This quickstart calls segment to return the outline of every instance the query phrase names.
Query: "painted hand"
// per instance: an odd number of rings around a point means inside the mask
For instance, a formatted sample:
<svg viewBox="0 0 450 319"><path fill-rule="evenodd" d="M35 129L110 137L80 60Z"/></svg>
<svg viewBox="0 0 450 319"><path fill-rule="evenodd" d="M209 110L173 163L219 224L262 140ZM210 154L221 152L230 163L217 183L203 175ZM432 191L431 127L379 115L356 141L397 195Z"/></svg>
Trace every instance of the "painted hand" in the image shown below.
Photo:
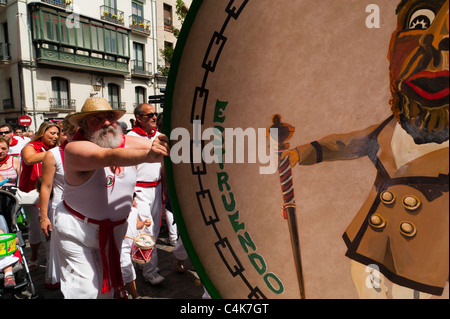
<svg viewBox="0 0 450 319"><path fill-rule="evenodd" d="M294 148L286 151L282 153L281 157L281 161L282 160L287 157L289 157L290 166L293 167L300 161L298 150Z"/></svg>

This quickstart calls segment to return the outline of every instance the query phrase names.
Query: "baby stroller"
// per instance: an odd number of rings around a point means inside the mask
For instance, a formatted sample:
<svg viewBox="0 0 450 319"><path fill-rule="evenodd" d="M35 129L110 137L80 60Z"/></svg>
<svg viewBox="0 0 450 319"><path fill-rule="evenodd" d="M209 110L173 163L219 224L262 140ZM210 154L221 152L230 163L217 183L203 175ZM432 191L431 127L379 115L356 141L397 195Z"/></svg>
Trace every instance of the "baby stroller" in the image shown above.
<svg viewBox="0 0 450 319"><path fill-rule="evenodd" d="M29 287L31 291L31 299L35 299L39 297L35 289L23 250L26 245L20 228L17 223L17 218L20 213L20 209L18 201L15 195L13 194L14 190L7 191L0 188L0 227L7 233L11 233L15 234L18 241L16 247L20 256L20 261L15 264L13 268L13 272L15 277L16 285L13 289L4 289L4 276L3 272L0 272L0 297L8 294L13 295L22 291Z"/></svg>

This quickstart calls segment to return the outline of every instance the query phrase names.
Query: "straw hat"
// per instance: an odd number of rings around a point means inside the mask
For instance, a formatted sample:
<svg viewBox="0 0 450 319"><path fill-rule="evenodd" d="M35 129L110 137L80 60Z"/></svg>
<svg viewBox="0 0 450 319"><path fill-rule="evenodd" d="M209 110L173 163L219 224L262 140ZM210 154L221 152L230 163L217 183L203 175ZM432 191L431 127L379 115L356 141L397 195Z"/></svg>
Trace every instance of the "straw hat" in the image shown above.
<svg viewBox="0 0 450 319"><path fill-rule="evenodd" d="M80 122L87 116L93 114L105 112L113 112L116 116L116 120L120 119L126 112L125 110L121 110L113 109L110 105L107 100L101 97L90 97L86 99L86 100L80 112L75 113L67 117L70 123L78 127L80 126Z"/></svg>

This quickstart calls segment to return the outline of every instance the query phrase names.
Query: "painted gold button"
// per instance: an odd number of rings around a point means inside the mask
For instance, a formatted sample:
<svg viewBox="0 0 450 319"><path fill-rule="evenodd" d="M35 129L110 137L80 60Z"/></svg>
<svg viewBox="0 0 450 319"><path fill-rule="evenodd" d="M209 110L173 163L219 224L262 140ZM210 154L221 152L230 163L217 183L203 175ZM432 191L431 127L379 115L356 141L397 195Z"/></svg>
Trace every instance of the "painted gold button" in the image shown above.
<svg viewBox="0 0 450 319"><path fill-rule="evenodd" d="M416 196L412 195L408 195L403 198L402 203L405 208L412 211L417 209L420 207L421 203L421 201Z"/></svg>
<svg viewBox="0 0 450 319"><path fill-rule="evenodd" d="M394 203L395 199L395 195L392 192L388 191L384 191L384 192L380 194L380 198L383 203L388 205Z"/></svg>
<svg viewBox="0 0 450 319"><path fill-rule="evenodd" d="M402 222L400 225L400 230L402 234L408 237L414 237L417 231L416 232L416 227L410 222Z"/></svg>
<svg viewBox="0 0 450 319"><path fill-rule="evenodd" d="M384 218L380 215L376 213L371 216L370 217L369 222L372 227L379 229L385 227L386 224Z"/></svg>

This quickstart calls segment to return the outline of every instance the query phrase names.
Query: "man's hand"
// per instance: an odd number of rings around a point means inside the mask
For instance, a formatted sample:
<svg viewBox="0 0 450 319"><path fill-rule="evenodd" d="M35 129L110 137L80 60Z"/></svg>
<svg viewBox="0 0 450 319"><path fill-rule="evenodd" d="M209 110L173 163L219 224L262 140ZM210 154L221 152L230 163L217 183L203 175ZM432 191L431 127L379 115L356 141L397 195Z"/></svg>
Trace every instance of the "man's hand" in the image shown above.
<svg viewBox="0 0 450 319"><path fill-rule="evenodd" d="M299 157L299 153L296 148L286 151L281 154L281 159L282 161L285 157L289 157L290 166L293 167L298 163L300 159Z"/></svg>
<svg viewBox="0 0 450 319"><path fill-rule="evenodd" d="M156 136L152 144L151 149L149 153L150 157L156 160L156 159L160 159L161 156L169 156L170 154L169 140L167 136L163 134L159 134L161 135Z"/></svg>

